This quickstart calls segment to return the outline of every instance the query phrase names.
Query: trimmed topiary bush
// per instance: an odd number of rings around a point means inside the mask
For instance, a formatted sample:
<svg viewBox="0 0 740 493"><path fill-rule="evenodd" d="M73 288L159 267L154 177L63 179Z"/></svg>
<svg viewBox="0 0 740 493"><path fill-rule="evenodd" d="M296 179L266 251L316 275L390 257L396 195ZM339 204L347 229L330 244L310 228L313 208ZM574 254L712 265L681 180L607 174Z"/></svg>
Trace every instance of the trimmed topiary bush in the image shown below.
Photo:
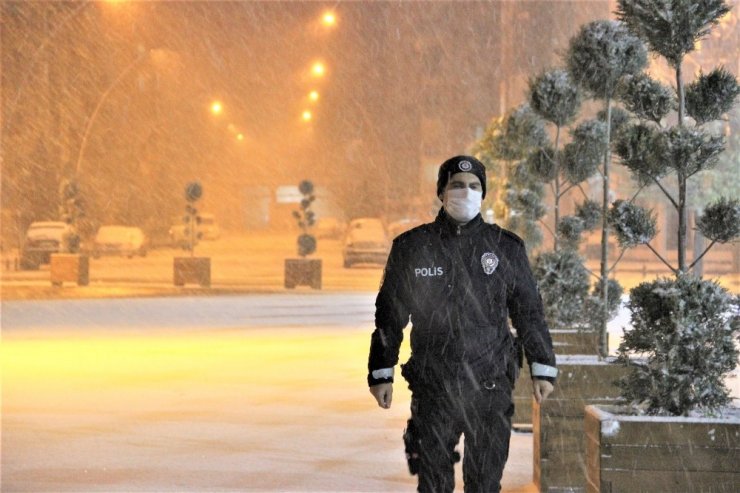
<svg viewBox="0 0 740 493"><path fill-rule="evenodd" d="M714 282L700 279L688 274L682 274L673 279L666 278L640 284L631 291L629 304L633 327L625 331L624 339L619 348L620 360L630 367L631 373L619 382L624 397L650 414L688 415L691 411L714 412L731 401L730 394L724 383L724 378L737 364L738 350L734 343L740 335L740 300ZM641 355L645 361L631 362L627 357L631 354Z"/></svg>

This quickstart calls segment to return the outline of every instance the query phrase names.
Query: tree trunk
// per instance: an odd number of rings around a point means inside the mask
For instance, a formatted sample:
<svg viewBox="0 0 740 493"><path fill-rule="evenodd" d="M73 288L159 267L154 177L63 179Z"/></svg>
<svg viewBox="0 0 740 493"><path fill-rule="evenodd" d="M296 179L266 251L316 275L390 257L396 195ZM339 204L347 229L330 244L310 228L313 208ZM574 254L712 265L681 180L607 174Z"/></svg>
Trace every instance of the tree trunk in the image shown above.
<svg viewBox="0 0 740 493"><path fill-rule="evenodd" d="M687 236L686 231L688 218L686 204L686 183L687 179L680 170L678 176L679 197L678 204L678 268L679 272L686 272L686 246ZM678 102L678 124L681 128L684 123L685 104L684 89L684 85L682 79L681 60L676 66L676 75Z"/></svg>
<svg viewBox="0 0 740 493"><path fill-rule="evenodd" d="M611 157L610 153L611 107L611 98L606 97L606 143L603 170L603 192L602 215L601 259L601 264L600 279L602 291L602 299L603 307L600 331L599 354L604 359L608 354L608 334L607 330L608 316L608 277L609 273L608 264L608 247L609 229L607 219L609 205L610 171L610 161Z"/></svg>
<svg viewBox="0 0 740 493"><path fill-rule="evenodd" d="M561 127L558 125L556 128L556 134L554 148L554 155L553 157L555 165L555 172L554 208L554 251L558 251L558 229L560 218L559 204L560 196L560 168L558 148Z"/></svg>

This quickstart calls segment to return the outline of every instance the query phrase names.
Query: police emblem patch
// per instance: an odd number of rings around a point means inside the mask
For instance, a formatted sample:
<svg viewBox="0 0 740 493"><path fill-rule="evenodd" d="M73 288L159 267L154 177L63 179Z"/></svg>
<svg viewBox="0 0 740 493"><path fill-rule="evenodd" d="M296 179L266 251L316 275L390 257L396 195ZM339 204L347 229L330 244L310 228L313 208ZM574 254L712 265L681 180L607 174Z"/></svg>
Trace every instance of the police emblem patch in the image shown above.
<svg viewBox="0 0 740 493"><path fill-rule="evenodd" d="M472 163L466 160L462 160L458 164L459 169L463 172L469 172L472 168Z"/></svg>
<svg viewBox="0 0 740 493"><path fill-rule="evenodd" d="M484 272L488 275L493 274L499 263L499 259L494 253L488 252L482 255L481 260L482 265Z"/></svg>

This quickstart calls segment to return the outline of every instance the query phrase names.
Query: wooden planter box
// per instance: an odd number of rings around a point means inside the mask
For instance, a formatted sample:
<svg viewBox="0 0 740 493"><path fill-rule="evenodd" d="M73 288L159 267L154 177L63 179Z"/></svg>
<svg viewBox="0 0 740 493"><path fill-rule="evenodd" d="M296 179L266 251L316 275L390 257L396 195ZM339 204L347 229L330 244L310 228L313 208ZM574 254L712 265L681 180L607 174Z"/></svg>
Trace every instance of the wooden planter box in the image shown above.
<svg viewBox="0 0 740 493"><path fill-rule="evenodd" d="M292 289L298 286L304 285L309 286L314 289L321 289L322 283L322 259L302 259L285 259L285 270L284 285L286 289Z"/></svg>
<svg viewBox="0 0 740 493"><path fill-rule="evenodd" d="M584 422L586 436L587 488L588 493L608 493L650 491L651 493L740 492L740 417L736 414L734 419L637 416L619 415L620 408L615 406L587 406Z"/></svg>
<svg viewBox="0 0 740 493"><path fill-rule="evenodd" d="M595 332L579 332L575 330L551 330L550 333L553 341L553 345L556 355L573 355L577 354L592 355L598 355L599 334ZM516 429L527 429L532 427L532 415L533 393L529 366L525 363L521 370L514 389L513 396L515 411L511 421Z"/></svg>
<svg viewBox="0 0 740 493"><path fill-rule="evenodd" d="M596 356L578 355L570 356L557 356L558 376L554 392L550 396L541 406L533 402L533 474L535 483L541 492L559 493L564 492L584 492L586 485L586 466L583 424L585 406L595 404L620 404L619 391L614 382L627 373L626 366L611 363L612 359L600 362Z"/></svg>
<svg viewBox="0 0 740 493"><path fill-rule="evenodd" d="M210 287L211 283L211 259L208 257L175 257L173 264L173 281L175 286L183 286L189 283L194 283L204 287Z"/></svg>
<svg viewBox="0 0 740 493"><path fill-rule="evenodd" d="M550 332L552 339L554 352L559 355L573 355L577 354L590 355L598 355L599 340L599 336L598 332L591 331L587 332L580 332L576 330L551 330Z"/></svg>
<svg viewBox="0 0 740 493"><path fill-rule="evenodd" d="M85 286L89 284L89 256L77 254L55 253L50 255L50 281L53 286L62 286L64 282L73 282L80 286Z"/></svg>

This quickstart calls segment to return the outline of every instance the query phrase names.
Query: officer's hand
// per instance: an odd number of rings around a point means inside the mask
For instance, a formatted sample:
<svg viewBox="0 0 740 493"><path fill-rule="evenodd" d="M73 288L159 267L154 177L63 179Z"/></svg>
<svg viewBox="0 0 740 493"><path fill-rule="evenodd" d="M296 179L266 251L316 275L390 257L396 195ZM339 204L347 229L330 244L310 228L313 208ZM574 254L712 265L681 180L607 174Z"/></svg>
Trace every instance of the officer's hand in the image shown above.
<svg viewBox="0 0 740 493"><path fill-rule="evenodd" d="M369 389L371 393L375 398L379 406L386 409L389 409L391 405L393 389L392 383L382 383L370 387Z"/></svg>
<svg viewBox="0 0 740 493"><path fill-rule="evenodd" d="M536 402L540 404L546 400L546 399L554 389L554 386L549 381L535 378L533 381L534 394Z"/></svg>

